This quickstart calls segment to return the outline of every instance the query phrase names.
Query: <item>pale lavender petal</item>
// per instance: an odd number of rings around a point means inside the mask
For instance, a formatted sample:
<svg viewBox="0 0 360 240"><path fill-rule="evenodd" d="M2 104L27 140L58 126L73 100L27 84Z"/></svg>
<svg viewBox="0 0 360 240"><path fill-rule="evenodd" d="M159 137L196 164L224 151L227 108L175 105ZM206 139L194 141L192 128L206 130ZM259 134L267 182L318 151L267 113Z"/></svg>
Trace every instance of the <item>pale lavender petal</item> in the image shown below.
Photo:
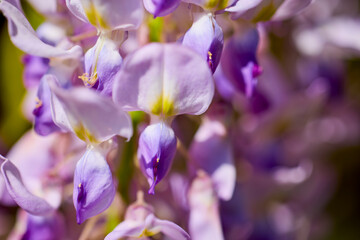
<svg viewBox="0 0 360 240"><path fill-rule="evenodd" d="M91 87L104 95L108 96L112 96L114 78L120 69L122 62L122 58L119 52L118 48L113 42L100 37L97 42L95 46L88 50L85 56L85 74L80 77L84 82L87 87Z"/></svg>
<svg viewBox="0 0 360 240"><path fill-rule="evenodd" d="M170 185L173 198L175 201L176 205L180 206L183 209L187 211L189 210L188 202L186 194L189 188L189 184L190 184L188 177L184 175L182 175L178 173L172 173L169 178L169 183Z"/></svg>
<svg viewBox="0 0 360 240"><path fill-rule="evenodd" d="M57 13L58 1L59 0L45 0L47 1L39 0L28 0L29 3L39 12L46 15L50 16Z"/></svg>
<svg viewBox="0 0 360 240"><path fill-rule="evenodd" d="M359 34L360 35L360 18L340 17L333 17L327 21L313 28L308 28L302 29L294 33L294 39L298 49L304 54L312 56L317 56L323 53L327 46L333 46L337 49L344 50L350 49L352 54L349 56L353 56L355 52L358 56L360 52L360 45L358 39ZM345 57L349 55L346 51L336 51L336 56L340 55Z"/></svg>
<svg viewBox="0 0 360 240"><path fill-rule="evenodd" d="M222 30L217 23L212 15L206 14L199 14L191 27L185 34L182 41L182 44L191 48L196 51L208 62L209 66L213 73L214 73L218 64L220 60L223 47L223 34Z"/></svg>
<svg viewBox="0 0 360 240"><path fill-rule="evenodd" d="M34 129L36 133L42 136L46 136L56 131L60 131L60 129L54 122L52 118L51 105L51 93L50 88L48 84L48 76L50 75L45 75L41 80L40 84L38 88L36 103L35 109L33 110L34 120Z"/></svg>
<svg viewBox="0 0 360 240"><path fill-rule="evenodd" d="M2 0L8 2L9 3L17 8L22 11L22 9L21 5L20 0Z"/></svg>
<svg viewBox="0 0 360 240"><path fill-rule="evenodd" d="M189 198L190 207L189 228L191 239L195 240L212 239L223 240L224 238L221 225L219 212L218 205L218 200L214 191L211 180L203 171L193 182L190 189L188 194Z"/></svg>
<svg viewBox="0 0 360 240"><path fill-rule="evenodd" d="M1 204L5 205L6 206L16 206L16 202L12 199L8 192L6 188L6 184L4 180L4 178L0 177L0 200ZM7 159L3 158L0 154L0 165L4 164L3 163Z"/></svg>
<svg viewBox="0 0 360 240"><path fill-rule="evenodd" d="M23 182L19 171L14 164L9 161L10 160L5 159L5 162L1 166L1 171L5 181L7 189L10 195L19 206L26 211L34 215L45 215L49 214L54 211L54 208L47 203L46 201L41 198L36 196L29 192L27 188L25 187ZM1 155L0 158L4 159Z"/></svg>
<svg viewBox="0 0 360 240"><path fill-rule="evenodd" d="M105 141L116 135L122 136L128 139L132 136L132 127L130 117L108 98L100 95L93 90L82 87L73 88L68 90L61 89L54 84L50 84L53 96L52 99L52 110L54 122L61 127L65 127L65 130L70 130L77 134L79 138L89 143L97 143Z"/></svg>
<svg viewBox="0 0 360 240"><path fill-rule="evenodd" d="M214 188L220 198L224 200L230 200L233 194L236 180L236 172L234 164L234 159L230 143L226 139L227 134L224 126L221 122L212 120L206 120L200 127L196 133L192 144L190 148L190 152L191 160L195 162L194 165L206 171L211 176L214 186Z"/></svg>
<svg viewBox="0 0 360 240"><path fill-rule="evenodd" d="M10 37L12 41L18 48L27 53L32 55L50 58L51 57L77 58L81 56L82 50L80 46L75 46L68 50L63 49L54 47L43 42L39 39L35 32L26 18L20 10L6 1L2 1L0 4L0 9L8 20L8 28Z"/></svg>
<svg viewBox="0 0 360 240"><path fill-rule="evenodd" d="M225 11L230 12L237 13L235 14L240 15L253 8L260 4L263 0L239 0L234 4L225 9Z"/></svg>
<svg viewBox="0 0 360 240"><path fill-rule="evenodd" d="M145 228L145 222L141 222L128 220L126 220L121 223L111 232L106 236L104 240L117 240L126 237L134 237L136 238L140 236L142 232Z"/></svg>
<svg viewBox="0 0 360 240"><path fill-rule="evenodd" d="M74 177L74 183L73 200L77 215L77 223L81 224L87 219L103 212L111 205L115 195L115 189L111 171L106 161L104 154L97 149L93 148L89 148L85 153L76 166Z"/></svg>
<svg viewBox="0 0 360 240"><path fill-rule="evenodd" d="M80 20L84 22L89 22L89 21L85 13L84 9L82 5L81 0L66 0L66 5L72 14Z"/></svg>
<svg viewBox="0 0 360 240"><path fill-rule="evenodd" d="M277 10L272 18L272 20L283 20L285 19L293 16L301 11L313 2L313 0L285 0L280 6Z"/></svg>
<svg viewBox="0 0 360 240"><path fill-rule="evenodd" d="M143 3L146 10L156 17L162 17L167 15L173 12L179 5L181 1L182 0L143 0Z"/></svg>
<svg viewBox="0 0 360 240"><path fill-rule="evenodd" d="M56 23L49 21L45 21L36 29L36 33L37 35L43 42L52 46L56 46L59 43L65 38L67 38L67 29L57 23Z"/></svg>
<svg viewBox="0 0 360 240"><path fill-rule="evenodd" d="M176 224L170 221L158 219L152 214L150 214L146 219L145 221L147 226L149 226L149 231L152 231L152 228L154 232L158 231L158 229L166 236L173 240L190 240L190 238L189 234Z"/></svg>
<svg viewBox="0 0 360 240"><path fill-rule="evenodd" d="M102 31L106 31L118 29L126 30L135 29L139 27L142 21L143 15L143 9L142 5L141 0L73 0L67 0L67 5L71 12L82 21L89 22L100 30Z"/></svg>
<svg viewBox="0 0 360 240"><path fill-rule="evenodd" d="M141 134L139 140L138 154L138 158L140 162L140 166L143 173L147 178L150 186L149 194L154 194L154 189L156 185L166 176L171 167L174 155L175 155L176 149L177 140L173 131L173 130L164 123L158 123L148 126Z"/></svg>
<svg viewBox="0 0 360 240"><path fill-rule="evenodd" d="M190 49L184 46L177 44L165 44L153 43L147 45L124 59L118 78L115 80L113 98L117 102L127 110L141 110L152 114L170 116L180 114L201 114L206 111L212 99L214 92L214 85L211 72L205 60Z"/></svg>

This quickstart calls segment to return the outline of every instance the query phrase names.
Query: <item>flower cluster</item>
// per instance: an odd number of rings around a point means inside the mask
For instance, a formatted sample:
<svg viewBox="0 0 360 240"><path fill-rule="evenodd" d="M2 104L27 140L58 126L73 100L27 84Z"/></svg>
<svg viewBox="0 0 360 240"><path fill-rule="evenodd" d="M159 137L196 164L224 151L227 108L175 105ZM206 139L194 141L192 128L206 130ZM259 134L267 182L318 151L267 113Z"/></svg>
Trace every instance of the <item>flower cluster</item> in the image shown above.
<svg viewBox="0 0 360 240"><path fill-rule="evenodd" d="M19 140L5 157L1 156L0 201L2 205L20 207L16 226L10 233L11 239L173 239L177 240L188 239L293 239L308 228L312 220L309 214L315 192L334 180L325 165L313 160L317 149L343 133L343 141L352 141L358 138L359 124L347 115L353 114L350 109L330 108L328 115L318 115L319 109L328 107L334 98L341 98L339 91L341 83L323 59L307 59L306 53L323 50L302 45L306 38L319 36L318 41L326 41L326 29L297 29L298 51L304 54L303 63L296 63L297 71L302 71L302 91L294 92L282 75L281 69L270 53L270 32L272 27L296 16L306 8L314 8L311 0L69 0L28 1L46 19L35 31L26 17L19 0L0 0L0 10L7 19L9 36L13 44L24 52L24 83L29 95L25 104L25 114L34 127ZM312 61L318 67L310 72L304 64ZM322 206L327 198L327 192L317 203ZM328 125L334 132L326 134ZM308 11L308 18L316 18Z"/></svg>

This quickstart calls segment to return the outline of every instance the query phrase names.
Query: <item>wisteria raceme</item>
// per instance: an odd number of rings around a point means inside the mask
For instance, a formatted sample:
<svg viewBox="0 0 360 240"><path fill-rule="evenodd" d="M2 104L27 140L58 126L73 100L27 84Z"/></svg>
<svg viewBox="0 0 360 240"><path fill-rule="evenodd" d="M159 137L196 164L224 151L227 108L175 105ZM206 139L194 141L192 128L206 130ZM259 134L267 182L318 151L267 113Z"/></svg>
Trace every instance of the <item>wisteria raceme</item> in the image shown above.
<svg viewBox="0 0 360 240"><path fill-rule="evenodd" d="M75 239L170 239L174 240L305 239L344 239L352 234L359 236L356 210L351 220L340 218L351 214L338 214L337 205L343 211L342 203L349 207L349 199L360 200L356 191L350 199L342 187L356 186L360 166L357 160L360 139L359 86L356 81L360 76L358 69L359 47L357 40L360 32L357 1L349 0L346 5L337 0L61 0L38 1L0 0L1 24L7 22L7 31L1 31L0 58L0 112L0 239L35 239L52 240ZM354 223L342 229L341 221ZM22 58L15 48L23 52Z"/></svg>

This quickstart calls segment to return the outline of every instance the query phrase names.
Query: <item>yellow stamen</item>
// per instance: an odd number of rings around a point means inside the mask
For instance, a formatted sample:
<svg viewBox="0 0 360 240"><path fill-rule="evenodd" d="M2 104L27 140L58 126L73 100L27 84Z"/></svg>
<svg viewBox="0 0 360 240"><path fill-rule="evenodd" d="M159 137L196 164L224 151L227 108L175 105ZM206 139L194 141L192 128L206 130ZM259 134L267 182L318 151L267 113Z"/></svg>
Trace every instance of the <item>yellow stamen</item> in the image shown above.
<svg viewBox="0 0 360 240"><path fill-rule="evenodd" d="M35 108L37 109L41 107L42 106L42 102L37 96L35 100L36 103Z"/></svg>
<svg viewBox="0 0 360 240"><path fill-rule="evenodd" d="M80 183L79 182L78 188L81 188L82 184Z"/></svg>
<svg viewBox="0 0 360 240"><path fill-rule="evenodd" d="M209 60L212 60L212 55L213 55L209 50L208 52Z"/></svg>
<svg viewBox="0 0 360 240"><path fill-rule="evenodd" d="M84 73L80 76L77 77L82 80L85 86L90 87L90 88L94 86L96 83L98 78L97 73L96 71L95 73L94 73L89 77L88 73Z"/></svg>

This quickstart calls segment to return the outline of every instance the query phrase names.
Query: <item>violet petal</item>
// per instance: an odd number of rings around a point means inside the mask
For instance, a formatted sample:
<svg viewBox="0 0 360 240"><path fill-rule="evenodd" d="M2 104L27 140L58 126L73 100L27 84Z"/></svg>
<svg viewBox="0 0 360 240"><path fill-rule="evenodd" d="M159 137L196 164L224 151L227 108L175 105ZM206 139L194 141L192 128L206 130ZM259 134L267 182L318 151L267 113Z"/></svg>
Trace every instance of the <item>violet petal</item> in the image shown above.
<svg viewBox="0 0 360 240"><path fill-rule="evenodd" d="M165 176L171 167L174 155L175 155L176 149L177 140L172 129L163 123L158 123L149 126L142 132L139 139L138 156L143 174L147 177L150 187L149 194L154 194L155 185L159 183Z"/></svg>
<svg viewBox="0 0 360 240"><path fill-rule="evenodd" d="M81 224L87 219L103 212L111 205L115 195L115 189L111 171L106 161L104 154L95 148L89 148L77 164L75 170L74 181L73 200L77 215L77 223Z"/></svg>

